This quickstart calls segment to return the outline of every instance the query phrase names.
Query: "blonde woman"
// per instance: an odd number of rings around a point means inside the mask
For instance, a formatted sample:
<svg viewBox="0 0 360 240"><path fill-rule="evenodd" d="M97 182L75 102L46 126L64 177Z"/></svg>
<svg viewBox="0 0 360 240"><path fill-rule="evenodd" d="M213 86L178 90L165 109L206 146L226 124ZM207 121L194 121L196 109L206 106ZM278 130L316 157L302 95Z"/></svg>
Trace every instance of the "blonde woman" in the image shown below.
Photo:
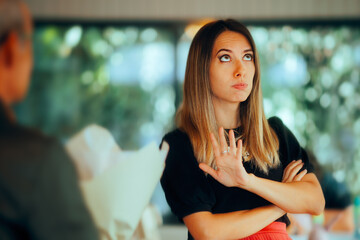
<svg viewBox="0 0 360 240"><path fill-rule="evenodd" d="M310 164L306 153L300 146L295 137L277 117L266 119L263 111L258 54L252 36L246 27L233 20L221 20L209 23L200 29L192 41L188 57L184 85L183 103L177 114L178 128L164 136L163 141L169 142L170 148L161 182L168 202L174 214L185 223L189 231L187 239L290 239L286 232L286 226L289 222L286 213L299 213L320 214L324 208L324 199L321 188Z"/></svg>

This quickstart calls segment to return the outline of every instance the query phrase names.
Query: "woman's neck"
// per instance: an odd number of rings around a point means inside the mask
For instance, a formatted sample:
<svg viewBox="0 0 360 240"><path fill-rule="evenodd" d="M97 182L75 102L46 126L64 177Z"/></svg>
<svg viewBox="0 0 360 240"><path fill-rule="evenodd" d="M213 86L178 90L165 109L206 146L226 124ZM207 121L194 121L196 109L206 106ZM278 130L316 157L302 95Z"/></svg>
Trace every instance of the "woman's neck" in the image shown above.
<svg viewBox="0 0 360 240"><path fill-rule="evenodd" d="M213 101L213 103L215 114L216 120L219 126L221 126L225 129L233 129L239 127L239 120L238 111L240 104L220 104Z"/></svg>

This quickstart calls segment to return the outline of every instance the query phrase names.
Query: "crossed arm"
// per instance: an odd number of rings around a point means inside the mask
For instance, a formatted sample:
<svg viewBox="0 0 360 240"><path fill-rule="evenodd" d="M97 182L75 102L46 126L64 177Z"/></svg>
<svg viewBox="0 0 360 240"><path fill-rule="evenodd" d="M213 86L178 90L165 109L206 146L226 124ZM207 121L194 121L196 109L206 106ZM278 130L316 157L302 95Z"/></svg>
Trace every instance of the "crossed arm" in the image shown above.
<svg viewBox="0 0 360 240"><path fill-rule="evenodd" d="M245 189L258 195L279 207L289 213L307 213L313 215L320 215L324 209L325 202L320 185L314 173L309 173L304 176L301 181L298 181L285 183L273 181L266 179L257 177L254 175L250 175L250 183Z"/></svg>
<svg viewBox="0 0 360 240"><path fill-rule="evenodd" d="M320 185L315 175L311 173L307 174L306 170L299 172L303 165L301 160L291 162L284 171L283 182L278 182L257 177L252 174L248 174L245 169L242 162L242 143L240 139L236 147L234 134L231 129L229 133L230 145L229 153L220 154L220 147L211 133L211 138L214 150L217 171L202 162L199 166L202 170L224 185L230 187L239 187L254 193L274 204L269 206L243 211L239 211L222 214L213 214L209 212L198 212L187 216L183 219L191 234L197 239L237 239L245 237L255 233L271 223L283 215L287 212L294 213L299 213L320 214L324 208L325 202ZM219 131L221 149L228 149L222 127Z"/></svg>
<svg viewBox="0 0 360 240"><path fill-rule="evenodd" d="M274 205L270 205L268 206L260 207L255 209L219 214L213 214L210 212L199 212L186 216L183 220L194 239L198 240L240 239L248 236L257 232L285 214L283 210Z"/></svg>

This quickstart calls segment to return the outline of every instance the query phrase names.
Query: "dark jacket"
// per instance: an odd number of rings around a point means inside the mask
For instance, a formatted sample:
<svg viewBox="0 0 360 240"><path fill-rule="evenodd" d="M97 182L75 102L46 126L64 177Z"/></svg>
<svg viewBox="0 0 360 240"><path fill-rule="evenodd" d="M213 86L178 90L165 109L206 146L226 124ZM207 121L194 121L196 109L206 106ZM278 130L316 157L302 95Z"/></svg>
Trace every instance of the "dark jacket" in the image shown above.
<svg viewBox="0 0 360 240"><path fill-rule="evenodd" d="M67 240L71 239L86 240L98 239L98 233L86 207L78 185L77 175L73 165L60 143L53 138L47 137L37 131L28 129L10 121L3 105L0 101L0 240L17 240L36 239L47 240L56 239Z"/></svg>

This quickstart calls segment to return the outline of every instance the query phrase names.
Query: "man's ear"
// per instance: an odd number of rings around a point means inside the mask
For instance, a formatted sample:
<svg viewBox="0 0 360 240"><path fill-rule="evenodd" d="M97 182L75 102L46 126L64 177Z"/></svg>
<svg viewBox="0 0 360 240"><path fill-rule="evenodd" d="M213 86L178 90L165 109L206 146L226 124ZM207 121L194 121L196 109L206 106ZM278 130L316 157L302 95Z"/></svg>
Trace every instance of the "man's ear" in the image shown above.
<svg viewBox="0 0 360 240"><path fill-rule="evenodd" d="M4 60L5 66L9 67L13 66L16 60L16 57L19 46L19 38L17 34L13 31L11 32L10 32L4 44L3 43L4 55Z"/></svg>

